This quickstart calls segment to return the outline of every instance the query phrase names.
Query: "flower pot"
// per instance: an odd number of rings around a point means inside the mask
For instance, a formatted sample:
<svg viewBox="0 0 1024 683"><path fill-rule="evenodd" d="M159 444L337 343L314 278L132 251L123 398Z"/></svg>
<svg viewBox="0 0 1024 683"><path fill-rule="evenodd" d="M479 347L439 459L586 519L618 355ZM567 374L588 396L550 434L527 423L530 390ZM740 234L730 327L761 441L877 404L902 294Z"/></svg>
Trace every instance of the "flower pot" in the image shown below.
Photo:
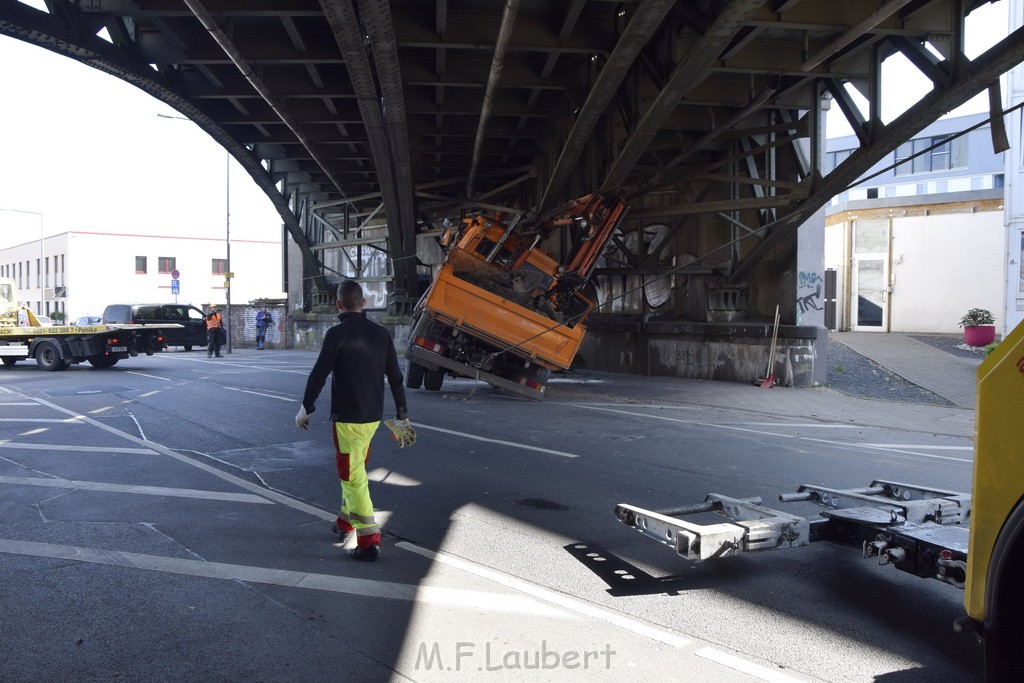
<svg viewBox="0 0 1024 683"><path fill-rule="evenodd" d="M985 325L983 326L972 326L964 327L964 343L970 346L985 346L993 342L995 337L995 325Z"/></svg>

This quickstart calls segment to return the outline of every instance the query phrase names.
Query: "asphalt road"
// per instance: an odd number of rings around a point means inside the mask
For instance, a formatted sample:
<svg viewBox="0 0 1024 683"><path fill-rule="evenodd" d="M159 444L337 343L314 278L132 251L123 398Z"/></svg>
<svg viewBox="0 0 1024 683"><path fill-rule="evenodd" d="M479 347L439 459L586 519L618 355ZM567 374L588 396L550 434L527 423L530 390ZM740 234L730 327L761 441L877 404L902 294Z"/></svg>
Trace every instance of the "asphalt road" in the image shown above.
<svg viewBox="0 0 1024 683"><path fill-rule="evenodd" d="M779 416L721 406L714 383L662 382L656 399L635 397L636 378L585 372L558 379L544 404L503 395L482 384L448 380L442 392L410 391L410 414L420 436L414 447L399 450L381 428L371 450L371 490L386 532L381 560L370 565L351 561L328 532L340 499L323 395L308 434L295 430L293 419L314 353L246 350L220 360L181 351L125 361L106 371L80 366L48 374L27 363L0 369L0 577L0 678L6 681L75 680L441 680L921 681L978 680L981 650L950 626L963 612L961 591L861 559L859 552L826 544L691 564L615 520L611 510L620 501L655 509L700 502L708 492L771 500L804 482L854 488L879 478L970 491L971 441L956 435ZM785 510L815 516L816 508L800 503ZM708 400L690 399L697 384Z"/></svg>

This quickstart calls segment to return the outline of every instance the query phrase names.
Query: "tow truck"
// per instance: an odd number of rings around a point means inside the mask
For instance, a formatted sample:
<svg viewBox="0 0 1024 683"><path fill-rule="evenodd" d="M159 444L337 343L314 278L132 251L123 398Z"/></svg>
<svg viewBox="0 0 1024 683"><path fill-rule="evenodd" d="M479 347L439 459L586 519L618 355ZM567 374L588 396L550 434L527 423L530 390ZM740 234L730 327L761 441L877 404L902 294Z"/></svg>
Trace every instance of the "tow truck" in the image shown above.
<svg viewBox="0 0 1024 683"><path fill-rule="evenodd" d="M5 367L13 366L20 360L34 359L40 369L47 371L65 370L73 364L87 362L95 368L110 368L120 360L142 354L151 355L167 348L163 329L180 325L158 327L142 325L43 326L31 309L19 305L18 292L14 280L0 277L0 360Z"/></svg>
<svg viewBox="0 0 1024 683"><path fill-rule="evenodd" d="M978 368L975 453L971 494L878 479L861 488L843 489L809 484L779 496L780 503L811 502L822 508L816 520L764 506L760 498L736 498L709 493L703 502L666 510L651 511L625 502L615 506L614 514L623 524L666 546L686 560L699 563L742 553L800 547L821 540L858 548L863 556L921 577L936 579L964 591L965 615L954 622L955 631L975 633L983 642L985 654L985 680L991 683L1019 681L1024 677L1024 456L1024 422L1019 411L1024 390L1024 322L993 350ZM709 513L721 521L706 524L692 521L694 515Z"/></svg>
<svg viewBox="0 0 1024 683"><path fill-rule="evenodd" d="M576 199L530 222L521 222L522 215L482 214L463 219L459 231L449 230L441 242L448 250L444 264L414 310L408 349L407 387L439 391L446 375L470 377L529 398L541 399L551 371L569 368L585 334L584 320L595 305L581 293L611 236L628 209L621 197L595 193ZM560 262L541 249L544 241L561 230L568 230L569 252Z"/></svg>

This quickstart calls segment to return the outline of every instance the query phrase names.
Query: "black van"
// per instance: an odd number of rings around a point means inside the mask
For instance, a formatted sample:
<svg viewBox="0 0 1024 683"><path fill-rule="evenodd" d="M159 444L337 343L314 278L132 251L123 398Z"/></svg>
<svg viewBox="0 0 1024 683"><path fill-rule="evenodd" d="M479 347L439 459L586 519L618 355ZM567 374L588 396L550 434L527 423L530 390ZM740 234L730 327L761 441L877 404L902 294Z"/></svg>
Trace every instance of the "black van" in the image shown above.
<svg viewBox="0 0 1024 683"><path fill-rule="evenodd" d="M165 336L168 346L180 346L190 352L194 346L205 348L207 344L207 333L204 313L199 308L186 304L116 304L107 306L103 311L102 324L150 324L155 325L178 324L184 326L180 329L176 328L166 329Z"/></svg>

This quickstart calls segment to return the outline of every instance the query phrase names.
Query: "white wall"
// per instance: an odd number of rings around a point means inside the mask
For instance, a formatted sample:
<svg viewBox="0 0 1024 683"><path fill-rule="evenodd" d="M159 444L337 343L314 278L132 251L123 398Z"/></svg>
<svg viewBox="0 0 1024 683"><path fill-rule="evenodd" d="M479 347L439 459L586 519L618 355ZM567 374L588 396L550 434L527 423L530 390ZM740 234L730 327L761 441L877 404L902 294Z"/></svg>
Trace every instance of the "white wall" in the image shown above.
<svg viewBox="0 0 1024 683"><path fill-rule="evenodd" d="M1003 266L1004 232L1001 213L996 210L972 213L939 214L916 216L895 216L890 219L890 281L892 292L888 295L889 327L890 332L959 333L959 319L972 307L990 310L996 318L997 330L1003 324L1004 276ZM837 325L839 330L849 330L850 293L848 289L850 221L827 225L825 235L825 267L837 270Z"/></svg>
<svg viewBox="0 0 1024 683"><path fill-rule="evenodd" d="M1002 217L999 212L988 212L894 218L892 224L892 242L890 315L891 331L954 333L960 329L957 322L971 308L988 308L997 318L997 325L1001 325L1003 297L1003 233Z"/></svg>
<svg viewBox="0 0 1024 683"><path fill-rule="evenodd" d="M1006 231L1005 290L1006 296L1003 320L997 320L997 328L1004 336L1024 319L1024 151L1021 147L1024 142L1024 117L1019 109L1004 118L1011 149L1005 155L1005 219ZM1024 103L1024 65L1019 65L1010 71L1007 81L1007 108ZM1024 21L1024 3L1020 0L1011 0L1009 26L1011 31L1021 26Z"/></svg>

